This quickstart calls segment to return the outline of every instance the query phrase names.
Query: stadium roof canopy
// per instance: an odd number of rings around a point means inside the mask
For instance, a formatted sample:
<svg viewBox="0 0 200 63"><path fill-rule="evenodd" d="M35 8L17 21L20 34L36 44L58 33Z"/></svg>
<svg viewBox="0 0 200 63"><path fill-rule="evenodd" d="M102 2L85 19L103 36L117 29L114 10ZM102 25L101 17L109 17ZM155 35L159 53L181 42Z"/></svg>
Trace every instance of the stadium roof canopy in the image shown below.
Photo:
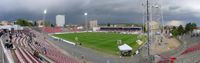
<svg viewBox="0 0 200 63"><path fill-rule="evenodd" d="M129 45L125 44L122 44L124 45L118 46L118 47L120 51L131 51L132 49Z"/></svg>

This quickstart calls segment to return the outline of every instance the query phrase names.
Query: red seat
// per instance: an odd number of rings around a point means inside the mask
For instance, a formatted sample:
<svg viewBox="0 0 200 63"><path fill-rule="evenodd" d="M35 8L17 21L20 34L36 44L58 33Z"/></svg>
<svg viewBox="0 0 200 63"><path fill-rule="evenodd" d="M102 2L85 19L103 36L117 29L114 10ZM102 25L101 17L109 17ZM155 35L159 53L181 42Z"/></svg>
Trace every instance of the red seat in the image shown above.
<svg viewBox="0 0 200 63"><path fill-rule="evenodd" d="M62 32L62 31L61 27L53 27L55 28L49 27L45 27L44 29L43 27L43 32L52 33Z"/></svg>
<svg viewBox="0 0 200 63"><path fill-rule="evenodd" d="M192 52L200 50L200 44L196 45L193 46L188 48L183 52L180 54L182 55Z"/></svg>

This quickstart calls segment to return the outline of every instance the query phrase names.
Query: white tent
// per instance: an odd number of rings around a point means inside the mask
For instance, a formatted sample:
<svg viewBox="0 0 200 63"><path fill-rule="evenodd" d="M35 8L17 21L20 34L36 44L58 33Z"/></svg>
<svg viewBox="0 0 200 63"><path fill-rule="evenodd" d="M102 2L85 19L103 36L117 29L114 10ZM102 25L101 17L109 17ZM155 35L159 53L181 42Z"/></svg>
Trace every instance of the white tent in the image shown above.
<svg viewBox="0 0 200 63"><path fill-rule="evenodd" d="M118 47L120 51L131 51L133 49L131 47L126 44L122 44L124 45L118 46Z"/></svg>

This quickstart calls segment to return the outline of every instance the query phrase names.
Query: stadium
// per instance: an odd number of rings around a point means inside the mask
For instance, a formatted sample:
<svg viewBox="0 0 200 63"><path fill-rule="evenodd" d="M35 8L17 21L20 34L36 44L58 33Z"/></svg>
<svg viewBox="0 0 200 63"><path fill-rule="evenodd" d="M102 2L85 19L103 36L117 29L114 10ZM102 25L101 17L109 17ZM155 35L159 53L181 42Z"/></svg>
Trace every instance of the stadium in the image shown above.
<svg viewBox="0 0 200 63"><path fill-rule="evenodd" d="M140 34L131 34L127 32L124 31L142 31L141 30L141 28L102 28L99 30L103 30L101 31L97 31L93 32L91 31L75 32L69 33L71 32L67 33L68 32L64 33L58 33L52 34L52 36L58 39L62 39L70 41L74 43L75 43L75 45L77 44L87 47L97 50L101 51L102 52L104 51L105 52L117 55L118 49L118 45L121 45L116 42L118 41L121 40L121 44L123 43L126 44L131 45L132 49L133 47L133 52L134 52L139 48L139 44L137 44L136 39L137 41L137 36ZM123 30L124 32L124 33L122 32ZM138 33L140 32L136 32ZM114 32L111 32L112 31Z"/></svg>
<svg viewBox="0 0 200 63"><path fill-rule="evenodd" d="M5 47L4 46L5 50L4 52L9 52L5 54L11 55L9 54L13 54L15 55L8 56L4 55L8 58L6 61L22 62L34 62L38 63L42 62L59 63L76 63L84 61L85 62L91 62L85 59L83 60L85 54L81 53L85 51L73 52L72 56L73 55L75 55L75 57L71 57L71 53L67 52L69 53L71 58L65 56L67 54L59 51L62 51L58 48L62 47L55 44L56 42L58 45L58 42L67 44L73 47L70 47L71 48L75 47L83 50L85 49L89 49L95 54L99 53L98 54L106 56L107 55L116 57L119 56L125 56L123 57L129 56L127 57L132 56L139 53L138 48L139 50L140 46L144 44L142 41L145 37L141 38L139 37L142 31L141 27L113 27L100 27L94 31L90 30L82 31L65 31L64 28L58 27L50 27L36 28L32 28L22 27L18 25L13 25L15 26L1 26L1 32L2 37L4 37L8 36L8 39L3 39L2 42L3 40L2 46L4 43ZM10 51L6 51L7 48L12 50ZM68 47L70 46L65 45L63 45ZM117 62L119 61L115 61L113 62ZM72 49L75 50L77 49ZM76 58L79 57L81 58ZM41 59L36 59L39 58ZM76 60L79 59L81 60Z"/></svg>
<svg viewBox="0 0 200 63"><path fill-rule="evenodd" d="M177 1L179 0L169 1L170 2L165 1L162 3L163 0L108 0L66 0L28 0L12 1L7 1L2 0L1 3L0 18L0 27L0 63L200 63L200 30L199 23L197 16L198 12L194 11L199 9L190 9L197 7L193 1ZM182 5L183 3L189 5ZM176 2L181 2L181 6L179 3ZM177 5L171 5L175 3ZM12 4L10 5L4 5L6 4ZM183 18L181 17L186 17L187 19ZM195 13L194 16L191 14ZM164 2L168 2L166 4Z"/></svg>

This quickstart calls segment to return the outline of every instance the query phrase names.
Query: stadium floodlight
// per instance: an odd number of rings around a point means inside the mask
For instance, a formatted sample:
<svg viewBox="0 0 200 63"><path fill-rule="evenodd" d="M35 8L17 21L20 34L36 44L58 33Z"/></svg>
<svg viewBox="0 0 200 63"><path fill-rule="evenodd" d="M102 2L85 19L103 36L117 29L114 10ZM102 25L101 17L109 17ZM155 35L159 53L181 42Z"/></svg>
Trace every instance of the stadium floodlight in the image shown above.
<svg viewBox="0 0 200 63"><path fill-rule="evenodd" d="M47 9L45 9L44 12L45 15L47 13Z"/></svg>
<svg viewBox="0 0 200 63"><path fill-rule="evenodd" d="M47 13L47 9L46 9L42 12L44 13L43 16L43 21L45 21L45 17L47 16L45 16Z"/></svg>
<svg viewBox="0 0 200 63"><path fill-rule="evenodd" d="M148 58L148 62L153 63L151 62L150 53L150 13L149 9L150 5L149 0L146 0L146 11L147 25L147 44L148 56L149 60Z"/></svg>
<svg viewBox="0 0 200 63"><path fill-rule="evenodd" d="M87 17L88 13L86 12L84 13L85 19L85 27L88 32L88 26Z"/></svg>
<svg viewBox="0 0 200 63"><path fill-rule="evenodd" d="M89 15L87 14L89 13L84 13L85 16Z"/></svg>

